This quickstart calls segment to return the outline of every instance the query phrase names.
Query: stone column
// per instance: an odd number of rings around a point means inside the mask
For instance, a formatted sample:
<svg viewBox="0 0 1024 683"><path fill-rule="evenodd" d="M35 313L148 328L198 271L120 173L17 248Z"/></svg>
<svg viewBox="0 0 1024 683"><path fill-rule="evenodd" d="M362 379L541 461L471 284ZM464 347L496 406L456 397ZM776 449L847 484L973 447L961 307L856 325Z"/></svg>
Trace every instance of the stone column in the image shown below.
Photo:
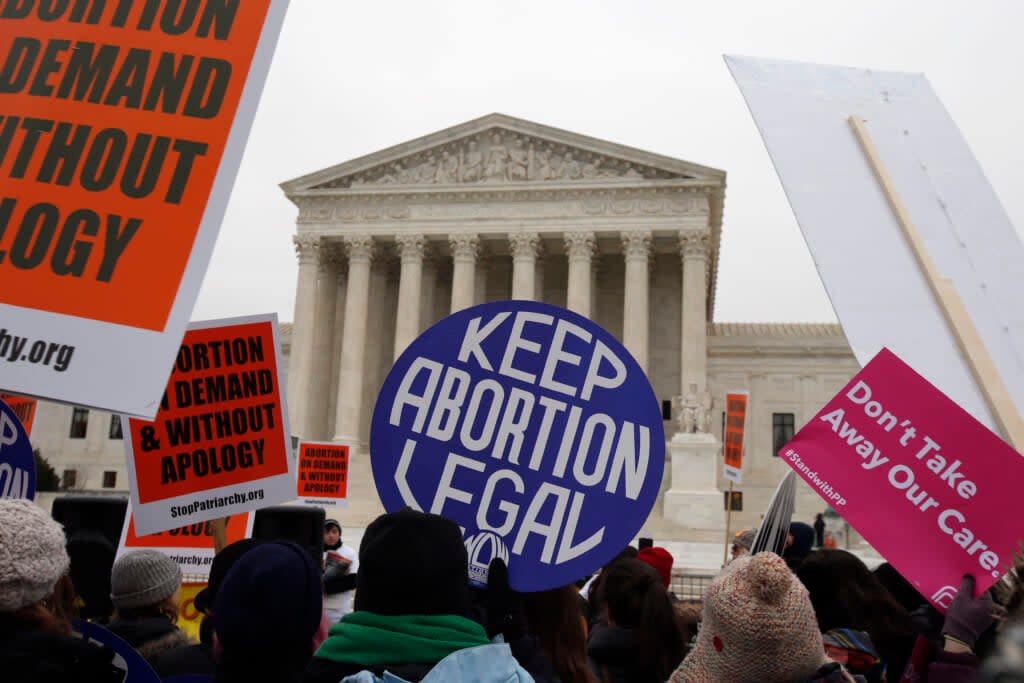
<svg viewBox="0 0 1024 683"><path fill-rule="evenodd" d="M625 260L625 277L623 319L623 344L633 355L644 372L648 372L649 352L649 262L652 234L649 230L622 231L621 237Z"/></svg>
<svg viewBox="0 0 1024 683"><path fill-rule="evenodd" d="M337 409L338 386L344 330L344 323L346 299L347 271L348 265L344 253L339 249L337 255L337 275L335 301L335 323L331 355L331 365L329 373L331 382L328 395L327 426L325 438L330 439L335 433L335 421Z"/></svg>
<svg viewBox="0 0 1024 683"><path fill-rule="evenodd" d="M436 253L432 251L424 253L422 269L422 281L420 327L420 333L435 322L436 307L436 297L438 286L438 267Z"/></svg>
<svg viewBox="0 0 1024 683"><path fill-rule="evenodd" d="M421 327L420 315L421 311L423 269L423 261L426 245L422 234L399 233L396 237L401 265L396 318L394 349L395 360L419 334Z"/></svg>
<svg viewBox="0 0 1024 683"><path fill-rule="evenodd" d="M596 248L596 240L593 232L587 231L568 232L564 235L568 264L567 301L567 308L588 318L592 318L592 298L591 294L592 274L592 261Z"/></svg>
<svg viewBox="0 0 1024 683"><path fill-rule="evenodd" d="M535 233L522 232L509 234L510 248L513 258L512 299L523 299L532 300L536 299L536 262L540 252L541 244L539 235Z"/></svg>
<svg viewBox="0 0 1024 683"><path fill-rule="evenodd" d="M449 236L453 261L451 312L453 313L473 305L475 285L475 265L480 246L479 238L476 234L468 233L459 233Z"/></svg>
<svg viewBox="0 0 1024 683"><path fill-rule="evenodd" d="M707 281L709 246L709 234L707 230L684 230L679 233L679 244L682 261L682 312L681 335L681 394L685 396L692 385L696 385L697 391L702 392L707 385L706 371L707 297Z"/></svg>
<svg viewBox="0 0 1024 683"><path fill-rule="evenodd" d="M334 438L360 442L360 432L366 344L371 262L373 257L374 246L373 239L367 235L348 235L343 238L348 258L349 270L346 294L344 339L339 373L337 407Z"/></svg>
<svg viewBox="0 0 1024 683"><path fill-rule="evenodd" d="M315 333L314 327L321 242L319 235L301 234L293 237L299 268L293 322L288 381L289 416L293 434L304 438L310 436L307 406L309 402Z"/></svg>
<svg viewBox="0 0 1024 683"><path fill-rule="evenodd" d="M479 304L486 303L487 299L487 285L489 265L489 257L486 249L483 246L478 254L475 266L474 303Z"/></svg>
<svg viewBox="0 0 1024 683"><path fill-rule="evenodd" d="M317 299L315 313L313 354L310 372L310 381L309 402L306 407L309 417L306 438L325 439L332 435L327 433L328 425L328 409L331 380L330 374L336 311L337 282L340 256L332 245L323 244L321 248L321 255L318 274Z"/></svg>

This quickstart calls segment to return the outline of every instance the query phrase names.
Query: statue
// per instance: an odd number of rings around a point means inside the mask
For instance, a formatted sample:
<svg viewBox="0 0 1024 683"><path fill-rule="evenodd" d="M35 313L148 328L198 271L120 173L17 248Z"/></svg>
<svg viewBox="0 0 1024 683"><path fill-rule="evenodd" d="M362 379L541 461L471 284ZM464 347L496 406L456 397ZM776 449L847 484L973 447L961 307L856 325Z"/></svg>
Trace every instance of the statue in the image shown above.
<svg viewBox="0 0 1024 683"><path fill-rule="evenodd" d="M418 167L415 176L417 181L424 184L429 184L434 182L437 167L436 164L434 154L430 154L425 162Z"/></svg>
<svg viewBox="0 0 1024 683"><path fill-rule="evenodd" d="M509 159L507 169L507 178L510 180L526 180L530 154L524 147L523 138L515 138L512 149L508 151Z"/></svg>
<svg viewBox="0 0 1024 683"><path fill-rule="evenodd" d="M709 434L711 433L712 423L712 411L714 403L713 397L709 389L706 386L700 398L700 403L697 407L696 414L696 431Z"/></svg>
<svg viewBox="0 0 1024 683"><path fill-rule="evenodd" d="M479 149L476 140L469 140L464 156L460 162L460 181L466 183L472 183L481 180L483 156Z"/></svg>
<svg viewBox="0 0 1024 683"><path fill-rule="evenodd" d="M496 133L492 138L492 145L488 151L486 160L483 171L483 178L487 181L502 181L506 179L506 166L509 156L509 151L502 142L501 135Z"/></svg>
<svg viewBox="0 0 1024 683"><path fill-rule="evenodd" d="M601 167L601 159L594 158L582 167L582 176L585 178L595 178L600 177L603 175Z"/></svg>
<svg viewBox="0 0 1024 683"><path fill-rule="evenodd" d="M679 411L678 422L682 433L689 434L697 432L698 428L698 409L700 408L697 397L697 384L691 384L688 391L685 396L676 397L677 406Z"/></svg>
<svg viewBox="0 0 1024 683"><path fill-rule="evenodd" d="M566 153L563 158L555 177L561 179L575 179L581 177L581 168L579 162L574 160L571 153Z"/></svg>
<svg viewBox="0 0 1024 683"><path fill-rule="evenodd" d="M552 170L550 164L550 153L543 149L537 152L528 170L528 178L531 180L547 180L552 177ZM530 146L532 151L533 145Z"/></svg>
<svg viewBox="0 0 1024 683"><path fill-rule="evenodd" d="M450 184L458 182L459 159L446 150L443 154L442 159L435 173L434 182L438 184Z"/></svg>

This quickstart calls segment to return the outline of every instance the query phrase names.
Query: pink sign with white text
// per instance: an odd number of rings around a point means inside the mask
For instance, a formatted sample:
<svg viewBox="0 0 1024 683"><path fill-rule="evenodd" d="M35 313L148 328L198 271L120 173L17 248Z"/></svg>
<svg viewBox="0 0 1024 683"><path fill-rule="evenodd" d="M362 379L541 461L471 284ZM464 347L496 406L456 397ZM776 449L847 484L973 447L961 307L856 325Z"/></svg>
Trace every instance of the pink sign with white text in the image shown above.
<svg viewBox="0 0 1024 683"><path fill-rule="evenodd" d="M1017 500L1024 485L1024 458L890 351L883 348L778 454L822 497L925 596L942 611L951 603L964 574L974 574L979 593L991 585L1004 573L1024 535L1024 527L1015 513L1007 513L1009 502Z"/></svg>

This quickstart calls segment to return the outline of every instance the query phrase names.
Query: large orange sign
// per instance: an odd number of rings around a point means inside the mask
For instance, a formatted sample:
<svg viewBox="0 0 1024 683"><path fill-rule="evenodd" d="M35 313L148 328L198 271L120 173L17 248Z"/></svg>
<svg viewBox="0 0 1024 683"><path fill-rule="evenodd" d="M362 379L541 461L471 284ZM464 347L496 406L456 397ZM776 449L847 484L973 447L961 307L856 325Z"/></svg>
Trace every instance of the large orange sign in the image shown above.
<svg viewBox="0 0 1024 683"><path fill-rule="evenodd" d="M34 399L0 392L0 400L7 404L20 420L27 434L31 437L31 432L38 401Z"/></svg>
<svg viewBox="0 0 1024 683"><path fill-rule="evenodd" d="M271 1L163 3L62 3L25 1L4 2L0 17L0 151L0 302L153 330L163 329L190 254L220 163Z"/></svg>
<svg viewBox="0 0 1024 683"><path fill-rule="evenodd" d="M135 521L141 532L147 534L294 499L291 446L283 389L279 376L280 364L276 315L193 324L185 335L155 420L129 419L128 462Z"/></svg>
<svg viewBox="0 0 1024 683"><path fill-rule="evenodd" d="M87 2L83 1L1 0L0 5L0 316L6 359L3 389L148 417L186 325L220 227L288 0L224 0Z"/></svg>
<svg viewBox="0 0 1024 683"><path fill-rule="evenodd" d="M744 442L745 423L748 406L749 396L748 392L728 392L726 396L726 411L724 445L724 457L725 463L724 474L725 478L735 483L741 483L742 479L743 448Z"/></svg>

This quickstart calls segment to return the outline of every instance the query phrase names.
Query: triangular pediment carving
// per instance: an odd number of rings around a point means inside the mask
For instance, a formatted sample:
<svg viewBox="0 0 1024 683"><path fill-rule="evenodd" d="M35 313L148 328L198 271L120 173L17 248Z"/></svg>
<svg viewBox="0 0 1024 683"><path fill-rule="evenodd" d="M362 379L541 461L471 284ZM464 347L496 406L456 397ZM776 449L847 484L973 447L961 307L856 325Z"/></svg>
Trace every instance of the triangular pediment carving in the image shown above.
<svg viewBox="0 0 1024 683"><path fill-rule="evenodd" d="M494 114L282 184L287 193L313 190L463 187L497 185L586 183L629 183L664 180L703 180L717 185L724 180L724 172L498 114Z"/></svg>

